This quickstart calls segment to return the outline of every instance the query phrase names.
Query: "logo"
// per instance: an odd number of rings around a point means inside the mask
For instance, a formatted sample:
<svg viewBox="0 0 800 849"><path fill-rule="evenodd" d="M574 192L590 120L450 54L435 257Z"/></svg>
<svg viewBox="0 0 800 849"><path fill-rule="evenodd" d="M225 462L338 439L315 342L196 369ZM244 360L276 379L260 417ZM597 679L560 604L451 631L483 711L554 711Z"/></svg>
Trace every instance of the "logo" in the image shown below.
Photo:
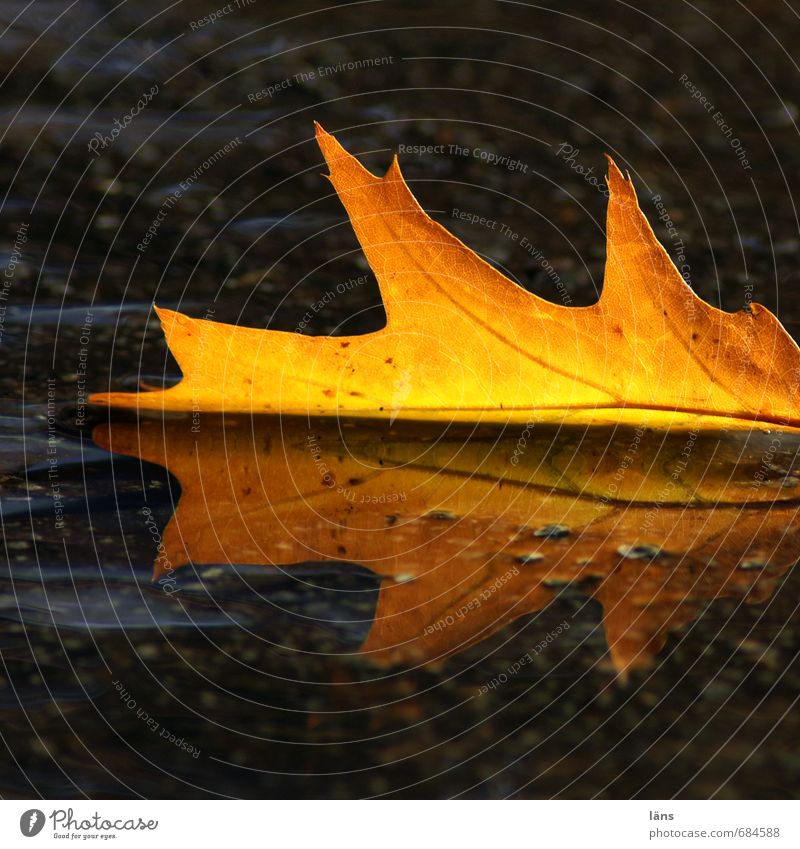
<svg viewBox="0 0 800 849"><path fill-rule="evenodd" d="M30 837L38 835L45 825L45 815L41 810L35 809L31 809L23 813L20 819L20 829L23 835Z"/></svg>

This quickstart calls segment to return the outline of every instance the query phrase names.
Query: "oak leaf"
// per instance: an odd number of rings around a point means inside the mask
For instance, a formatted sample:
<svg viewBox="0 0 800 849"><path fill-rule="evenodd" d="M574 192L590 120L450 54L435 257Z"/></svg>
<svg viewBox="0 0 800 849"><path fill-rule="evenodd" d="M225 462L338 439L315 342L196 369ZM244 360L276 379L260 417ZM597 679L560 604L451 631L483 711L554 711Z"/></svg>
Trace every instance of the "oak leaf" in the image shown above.
<svg viewBox="0 0 800 849"><path fill-rule="evenodd" d="M697 424L736 427L800 426L800 351L775 317L757 303L730 315L700 300L680 275L640 210L632 184L609 158L606 270L602 294L596 305L579 308L552 303L528 292L487 263L423 211L406 185L395 157L385 176L375 177L318 125L316 134L334 185L379 284L388 322L379 332L345 337L318 337L197 320L166 309L157 310L170 348L183 372L182 382L164 391L95 394L93 403L144 409L336 415L434 420L643 421L665 427L701 416Z"/></svg>

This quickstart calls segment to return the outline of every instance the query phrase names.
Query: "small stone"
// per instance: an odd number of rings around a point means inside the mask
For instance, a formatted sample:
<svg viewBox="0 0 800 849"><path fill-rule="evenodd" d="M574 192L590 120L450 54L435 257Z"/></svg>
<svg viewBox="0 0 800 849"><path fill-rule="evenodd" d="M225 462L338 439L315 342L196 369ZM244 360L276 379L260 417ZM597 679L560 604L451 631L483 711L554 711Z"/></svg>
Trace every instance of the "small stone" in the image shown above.
<svg viewBox="0 0 800 849"><path fill-rule="evenodd" d="M541 538L553 539L564 538L570 534L569 528L560 524L550 524L534 531L534 536Z"/></svg>
<svg viewBox="0 0 800 849"><path fill-rule="evenodd" d="M437 520L448 521L452 521L457 518L456 514L449 511L440 510L442 511L433 511L427 514L429 518Z"/></svg>
<svg viewBox="0 0 800 849"><path fill-rule="evenodd" d="M652 560L661 556L662 552L660 548L656 546L645 544L639 544L635 545L623 545L618 547L617 552L624 558L638 560Z"/></svg>
<svg viewBox="0 0 800 849"><path fill-rule="evenodd" d="M740 563L739 568L748 571L763 570L768 566L767 562L754 559L748 559Z"/></svg>
<svg viewBox="0 0 800 849"><path fill-rule="evenodd" d="M516 557L516 561L521 564L525 565L535 563L544 560L544 555L540 553L536 552L524 554Z"/></svg>

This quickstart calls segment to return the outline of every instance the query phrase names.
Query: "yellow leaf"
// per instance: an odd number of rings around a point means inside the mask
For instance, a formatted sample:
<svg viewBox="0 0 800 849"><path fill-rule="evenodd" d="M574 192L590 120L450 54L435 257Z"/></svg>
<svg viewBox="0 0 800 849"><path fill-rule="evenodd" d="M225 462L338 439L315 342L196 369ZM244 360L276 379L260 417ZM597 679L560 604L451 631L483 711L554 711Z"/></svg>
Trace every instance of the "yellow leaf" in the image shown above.
<svg viewBox="0 0 800 849"><path fill-rule="evenodd" d="M602 297L594 306L579 308L551 303L527 292L489 265L422 210L403 179L396 158L383 178L372 175L319 126L316 132L334 185L379 284L387 316L387 327L375 333L345 337L313 337L198 320L164 309L157 310L170 348L184 373L181 383L162 392L93 394L92 403L147 409L334 415L425 420L618 422L647 422L665 427L683 424L736 427L800 426L800 351L771 312L756 304L732 315L701 301L681 277L640 210L632 184L609 159L607 261Z"/></svg>

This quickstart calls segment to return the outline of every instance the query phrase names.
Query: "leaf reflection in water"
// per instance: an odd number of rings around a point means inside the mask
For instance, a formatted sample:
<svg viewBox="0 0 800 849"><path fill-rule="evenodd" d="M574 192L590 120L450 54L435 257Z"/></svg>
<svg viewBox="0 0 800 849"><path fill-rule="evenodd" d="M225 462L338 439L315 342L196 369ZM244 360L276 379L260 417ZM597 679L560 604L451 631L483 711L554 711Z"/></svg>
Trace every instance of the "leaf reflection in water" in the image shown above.
<svg viewBox="0 0 800 849"><path fill-rule="evenodd" d="M205 416L101 425L93 433L98 445L167 467L180 483L183 494L163 534L164 548L156 562L155 579L188 563L291 565L319 559L363 564L382 578L375 618L361 651L373 661L388 664L429 663L466 649L519 617L544 609L564 586L571 585L600 603L611 660L618 673L651 663L670 631L698 617L712 599L726 597L751 602L765 602L800 551L800 534L796 521L800 496L800 438L796 432L728 433L701 427L663 432L641 427L534 427L524 430L320 420Z"/></svg>

